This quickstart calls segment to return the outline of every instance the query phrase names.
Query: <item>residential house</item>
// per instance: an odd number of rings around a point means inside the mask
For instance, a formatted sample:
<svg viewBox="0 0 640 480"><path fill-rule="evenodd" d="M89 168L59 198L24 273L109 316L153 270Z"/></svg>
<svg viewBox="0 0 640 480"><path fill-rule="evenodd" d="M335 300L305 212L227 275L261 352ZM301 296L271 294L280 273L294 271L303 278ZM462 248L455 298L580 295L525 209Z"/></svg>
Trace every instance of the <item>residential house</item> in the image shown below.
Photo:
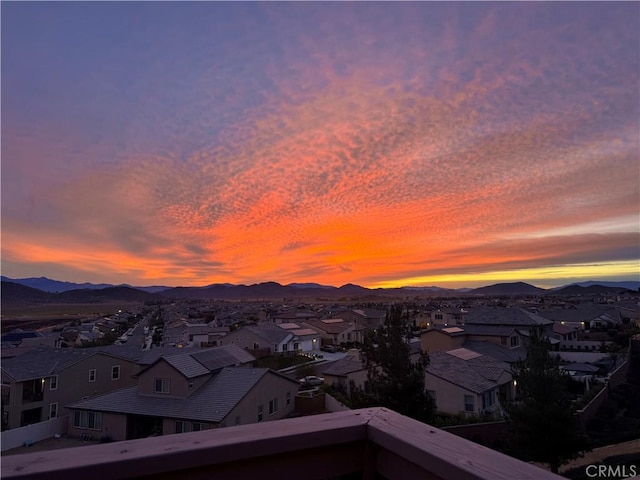
<svg viewBox="0 0 640 480"><path fill-rule="evenodd" d="M551 321L558 322L564 325L575 327L581 329L604 329L613 327L622 323L623 317L620 310L610 305L603 305L591 303L580 304L567 308L558 308L546 310L540 310L539 315Z"/></svg>
<svg viewBox="0 0 640 480"><path fill-rule="evenodd" d="M464 325L466 316L468 315L468 311L460 308L443 308L430 312L429 322L431 329L439 325L447 327L448 326Z"/></svg>
<svg viewBox="0 0 640 480"><path fill-rule="evenodd" d="M294 344L294 334L273 324L267 323L263 323L258 325L249 325L241 327L225 336L219 341L224 345L236 345L253 353L257 356L262 356L277 353L285 353L295 351Z"/></svg>
<svg viewBox="0 0 640 480"><path fill-rule="evenodd" d="M310 319L300 323L305 326L314 330L321 336L323 344L327 344L338 345L348 343L362 343L364 336L364 332L367 328L354 321L347 321L343 319L330 319L316 320Z"/></svg>
<svg viewBox="0 0 640 480"><path fill-rule="evenodd" d="M509 364L464 348L459 348L444 352L438 352L431 354L429 363L425 370L425 386L430 395L434 398L438 412L454 415L462 413L468 415L492 414L501 415L500 397L512 398L514 388Z"/></svg>
<svg viewBox="0 0 640 480"><path fill-rule="evenodd" d="M578 331L582 329L576 325L568 325L563 322L554 322L553 327L553 333L560 337L563 342L578 341Z"/></svg>
<svg viewBox="0 0 640 480"><path fill-rule="evenodd" d="M90 331L84 330L86 331L80 331L77 336L75 342L76 346L82 346L99 340L103 338L104 334L99 331L90 330Z"/></svg>
<svg viewBox="0 0 640 480"><path fill-rule="evenodd" d="M293 334L294 336L292 340L293 344L293 351L300 351L304 353L316 353L320 350L321 344L321 338L317 331L310 328L305 328L298 324L299 323L280 323L276 325L282 329Z"/></svg>
<svg viewBox="0 0 640 480"><path fill-rule="evenodd" d="M377 329L384 325L386 317L386 310L381 310L368 308L356 309L340 308L338 309L332 309L327 312L331 318L340 318L346 321L352 322L356 322L364 326L368 329Z"/></svg>
<svg viewBox="0 0 640 480"><path fill-rule="evenodd" d="M482 307L484 308L471 309L466 316L464 326L475 325L502 327L511 327L519 329L521 331L528 331L534 327L542 329L542 333L550 338L553 338L553 321L522 308L516 308Z"/></svg>
<svg viewBox="0 0 640 480"><path fill-rule="evenodd" d="M109 438L116 441L158 435L179 433L275 420L288 417L295 410L294 398L299 386L296 381L269 369L245 368L231 365L246 363L253 356L236 346L225 346L192 353L185 353L161 358L139 373L137 385L88 400L75 403L69 406L73 413L70 419L69 435L82 438Z"/></svg>
<svg viewBox="0 0 640 480"><path fill-rule="evenodd" d="M421 334L422 351L430 354L439 351L444 351L461 347L467 340L487 340L513 349L518 348L526 343L531 328L540 328L555 349L560 342L560 338L553 331L554 322L521 308L481 308L468 312L464 325L448 327L438 326Z"/></svg>
<svg viewBox="0 0 640 480"><path fill-rule="evenodd" d="M183 340L187 345L197 347L208 346L209 342L209 333L210 329L209 325L205 324L195 324L188 323L184 326L183 335Z"/></svg>
<svg viewBox="0 0 640 480"><path fill-rule="evenodd" d="M4 428L11 429L65 415L69 413L64 405L83 398L102 394L135 384L134 376L140 369L138 363L131 356L111 353L105 348L59 348L41 347L14 358L4 359L1 366Z"/></svg>
<svg viewBox="0 0 640 480"><path fill-rule="evenodd" d="M317 319L318 315L317 313L305 308L288 308L286 309L271 313L269 316L270 321L277 324L284 323L293 323L303 321L309 319Z"/></svg>
<svg viewBox="0 0 640 480"><path fill-rule="evenodd" d="M364 389L365 383L367 379L367 370L361 359L357 349L351 349L346 356L339 360L330 364L321 371L321 375L325 378L325 383L336 386L344 391L347 395L351 395L351 381L356 386Z"/></svg>

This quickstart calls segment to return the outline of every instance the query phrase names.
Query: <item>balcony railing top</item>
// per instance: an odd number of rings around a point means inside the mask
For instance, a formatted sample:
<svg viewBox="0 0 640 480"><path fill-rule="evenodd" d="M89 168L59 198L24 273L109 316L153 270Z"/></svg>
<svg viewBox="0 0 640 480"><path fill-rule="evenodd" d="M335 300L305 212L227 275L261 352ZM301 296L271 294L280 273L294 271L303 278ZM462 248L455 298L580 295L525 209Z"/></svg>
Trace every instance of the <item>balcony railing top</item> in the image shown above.
<svg viewBox="0 0 640 480"><path fill-rule="evenodd" d="M110 443L4 457L1 471L3 479L66 479L116 480L126 478L167 479L171 478L190 479L284 478L331 479L354 475L366 479L424 478L438 480L499 480L504 479L541 480L562 478L547 471L383 408L365 409L310 416L227 428Z"/></svg>

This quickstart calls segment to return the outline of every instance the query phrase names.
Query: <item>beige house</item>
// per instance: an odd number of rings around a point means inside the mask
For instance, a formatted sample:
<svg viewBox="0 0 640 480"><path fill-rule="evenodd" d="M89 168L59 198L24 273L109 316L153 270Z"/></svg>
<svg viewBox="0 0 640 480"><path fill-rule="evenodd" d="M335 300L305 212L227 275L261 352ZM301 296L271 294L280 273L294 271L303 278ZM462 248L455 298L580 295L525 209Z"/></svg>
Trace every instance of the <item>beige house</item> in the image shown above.
<svg viewBox="0 0 640 480"><path fill-rule="evenodd" d="M425 384L428 392L434 398L438 412L448 414L482 415L487 414L501 415L502 409L500 402L500 397L511 398L514 389L509 364L464 348L430 354L430 361L425 370Z"/></svg>
<svg viewBox="0 0 640 480"><path fill-rule="evenodd" d="M349 321L342 319L334 319L314 320L310 319L300 323L305 326L314 330L319 333L323 344L339 345L343 343L348 343L355 342L359 343L363 341L364 335L365 327L354 321Z"/></svg>
<svg viewBox="0 0 640 480"><path fill-rule="evenodd" d="M423 332L420 337L421 345L421 350L426 353L430 354L462 347L465 342L470 340L485 341L491 342L509 348L520 348L524 343L527 334L512 326L482 325L463 325L465 326L439 327Z"/></svg>
<svg viewBox="0 0 640 480"><path fill-rule="evenodd" d="M367 377L367 371L360 358L358 350L352 348L345 357L331 364L323 370L321 370L321 374L324 378L326 383L338 386L350 396L350 385L353 381L356 387L364 388Z"/></svg>
<svg viewBox="0 0 640 480"><path fill-rule="evenodd" d="M192 353L160 358L139 374L138 385L70 405L72 412L68 430L70 436L96 439L107 437L116 441L261 422L285 418L293 412L295 405L294 399L299 387L298 382L268 369L245 368L232 366L242 360L242 354L249 355L240 349L229 352L228 347L207 350L207 355ZM217 355L211 350L219 350L230 355ZM230 365L219 368L224 362Z"/></svg>
<svg viewBox="0 0 640 480"><path fill-rule="evenodd" d="M136 384L134 376L141 369L136 360L123 354L110 353L107 348L62 348L40 347L17 357L2 360L2 429L12 429L69 414L65 406L69 403L127 387Z"/></svg>
<svg viewBox="0 0 640 480"><path fill-rule="evenodd" d="M465 319L468 313L466 310L457 308L443 308L430 312L429 321L430 327L432 328L439 325L447 327L448 326L465 325Z"/></svg>
<svg viewBox="0 0 640 480"><path fill-rule="evenodd" d="M219 341L221 345L235 345L249 351L255 351L258 357L262 351L268 354L276 353L291 352L296 350L294 343L294 334L275 325L270 323L263 323L261 324L241 327L223 337Z"/></svg>

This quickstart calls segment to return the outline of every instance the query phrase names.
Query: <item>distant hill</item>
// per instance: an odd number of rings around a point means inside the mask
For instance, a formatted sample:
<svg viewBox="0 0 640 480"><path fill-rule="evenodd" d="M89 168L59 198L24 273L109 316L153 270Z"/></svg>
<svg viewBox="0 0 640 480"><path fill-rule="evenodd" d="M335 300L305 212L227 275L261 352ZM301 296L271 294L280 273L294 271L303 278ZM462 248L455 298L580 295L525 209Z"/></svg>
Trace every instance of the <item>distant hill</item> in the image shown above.
<svg viewBox="0 0 640 480"><path fill-rule="evenodd" d="M159 298L154 294L130 287L121 286L113 287L108 287L101 289L85 289L71 290L60 293L52 293L11 282L2 281L0 287L0 298L3 305L30 304L53 303L105 303L115 301L138 302L142 302Z"/></svg>
<svg viewBox="0 0 640 480"><path fill-rule="evenodd" d="M555 290L560 290L560 289L575 285L583 287L597 286L612 287L633 290L637 291L640 286L640 281L592 281L577 282L554 289Z"/></svg>
<svg viewBox="0 0 640 480"><path fill-rule="evenodd" d="M593 284L585 287L578 285L571 285L560 289L547 292L550 295L589 295L612 294L629 291L629 289L622 287L605 286L597 284Z"/></svg>
<svg viewBox="0 0 640 480"><path fill-rule="evenodd" d="M77 283L55 280L44 277L33 277L27 278L13 279L2 275L1 280L26 286L50 293L60 293L74 290L87 289L98 290L117 286L130 287L150 293L156 293L172 287L160 286L134 287L125 284L119 285L107 284L103 283L99 284L87 283Z"/></svg>
<svg viewBox="0 0 640 480"><path fill-rule="evenodd" d="M516 282L514 283L500 283L470 290L466 293L473 295L533 295L545 293L547 290L522 282Z"/></svg>
<svg viewBox="0 0 640 480"><path fill-rule="evenodd" d="M0 300L3 305L27 303L50 303L53 299L53 295L38 289L12 282L2 280L0 286Z"/></svg>
<svg viewBox="0 0 640 480"><path fill-rule="evenodd" d="M331 286L327 286L315 283L292 283L285 286L288 287L306 289L310 288L331 289L336 288Z"/></svg>
<svg viewBox="0 0 640 480"><path fill-rule="evenodd" d="M158 297L154 294L130 287L124 286L116 286L99 289L83 289L67 291L56 295L56 300L65 303L96 303L112 301L120 301L143 302L148 300L152 300Z"/></svg>
<svg viewBox="0 0 640 480"><path fill-rule="evenodd" d="M52 280L46 277L36 277L17 279L13 279L3 276L2 275L1 280L10 282L34 288L45 292L56 293L79 289L100 289L113 286L109 284L100 284L84 283L80 284L76 283L62 281Z"/></svg>

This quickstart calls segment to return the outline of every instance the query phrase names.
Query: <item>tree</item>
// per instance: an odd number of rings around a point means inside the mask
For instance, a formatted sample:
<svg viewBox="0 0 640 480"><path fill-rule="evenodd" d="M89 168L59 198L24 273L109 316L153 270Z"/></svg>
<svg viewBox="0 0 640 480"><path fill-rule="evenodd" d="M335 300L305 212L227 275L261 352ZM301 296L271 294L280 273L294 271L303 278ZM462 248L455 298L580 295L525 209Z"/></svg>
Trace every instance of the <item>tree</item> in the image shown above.
<svg viewBox="0 0 640 480"><path fill-rule="evenodd" d="M570 385L572 379L559 369L559 358L550 356L550 341L537 329L531 329L525 359L515 363L512 368L513 379L517 382L518 396L515 401L506 404L505 408L511 428L511 446L515 455L524 459L547 463L553 472L557 473L560 466L589 449L586 437L582 435L575 417Z"/></svg>
<svg viewBox="0 0 640 480"><path fill-rule="evenodd" d="M384 326L367 334L364 341L362 350L364 363L368 372L365 390L352 389L352 397L358 406L382 406L423 422L433 422L435 407L434 402L425 390L424 369L428 362L428 357L424 356L417 362L411 362L408 340L411 327L401 305L390 308Z"/></svg>

